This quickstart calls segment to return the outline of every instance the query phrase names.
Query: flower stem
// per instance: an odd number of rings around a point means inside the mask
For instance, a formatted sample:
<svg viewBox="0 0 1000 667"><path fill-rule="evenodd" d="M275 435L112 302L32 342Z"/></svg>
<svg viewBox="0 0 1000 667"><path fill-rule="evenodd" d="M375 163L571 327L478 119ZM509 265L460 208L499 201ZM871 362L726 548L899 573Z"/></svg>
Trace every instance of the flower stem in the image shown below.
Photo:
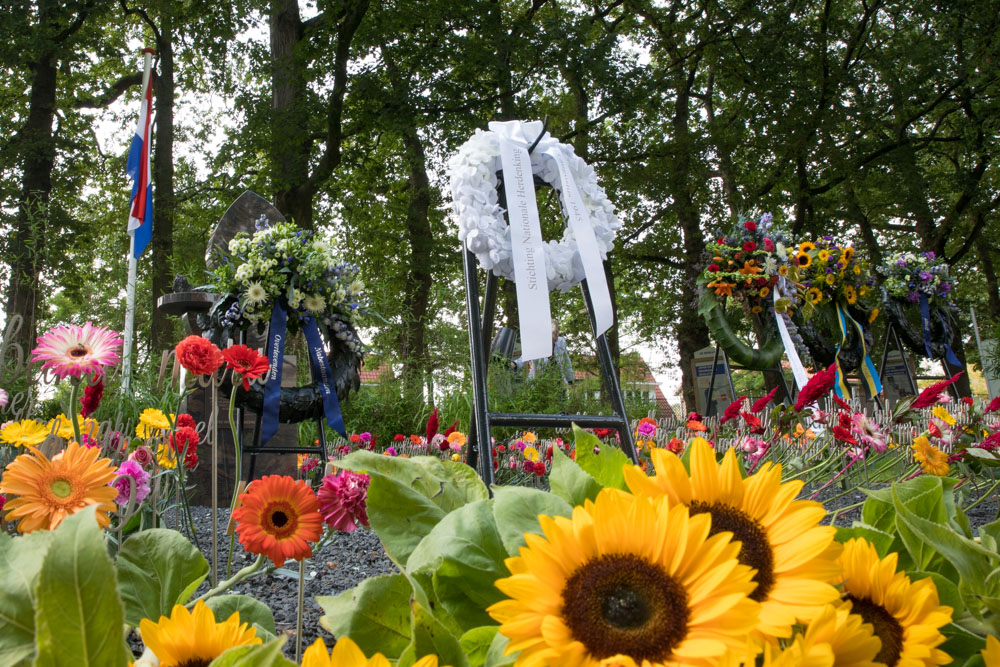
<svg viewBox="0 0 1000 667"><path fill-rule="evenodd" d="M210 590L200 597L185 606L191 608L199 600L204 601L217 595L226 592L231 588L249 577L260 569L265 560L265 556L261 553L253 563L239 570L236 574L220 583L214 588Z"/></svg>
<svg viewBox="0 0 1000 667"><path fill-rule="evenodd" d="M299 565L298 588L297 611L296 636L296 655L295 659L296 663L300 662L302 645L303 624L304 602L304 593L305 559L299 559Z"/></svg>
<svg viewBox="0 0 1000 667"><path fill-rule="evenodd" d="M232 378L233 386L229 402L228 411L228 419L234 444L235 454L235 470L233 494L230 505L230 521L232 521L232 515L235 510L238 497L239 484L242 472L240 437L236 427L234 413L234 407L238 385L234 374ZM227 555L226 576L228 577L231 570L232 556L235 546L235 533L230 536L230 547Z"/></svg>
<svg viewBox="0 0 1000 667"><path fill-rule="evenodd" d="M77 417L79 413L77 408L78 390L80 382L80 378L73 378L71 381L71 390L70 394L68 416L71 422L76 442L81 446L83 446L80 429Z"/></svg>

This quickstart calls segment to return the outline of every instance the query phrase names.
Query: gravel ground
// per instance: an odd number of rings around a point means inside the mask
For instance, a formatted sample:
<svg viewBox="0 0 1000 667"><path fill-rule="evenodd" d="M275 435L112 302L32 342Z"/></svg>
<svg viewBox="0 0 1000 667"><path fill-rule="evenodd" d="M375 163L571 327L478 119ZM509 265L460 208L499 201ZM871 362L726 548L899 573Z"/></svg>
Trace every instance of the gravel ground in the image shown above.
<svg viewBox="0 0 1000 667"><path fill-rule="evenodd" d="M339 535L336 540L327 544L306 563L306 572L303 632L303 648L322 636L330 647L334 638L319 625L319 619L323 612L313 598L317 596L335 595L356 585L366 578L395 571L395 567L387 557L376 535L371 530L359 529L353 533ZM290 635L284 651L289 658L294 658L297 593L297 578L272 569L238 585L230 592L250 595L268 605L273 613L277 631ZM853 520L860 519L861 507L846 509L865 500L865 494L856 488L845 495L836 482L822 491L816 499L824 503L828 511L824 524L834 519L837 525L849 526ZM210 508L193 506L192 513L201 551L210 562ZM995 493L993 498L985 500L968 513L973 527L996 520L998 511L998 501ZM226 559L229 551L229 538L223 534L228 520L229 510L220 508L219 578L224 580ZM233 572L254 561L254 556L245 552L240 544L236 541L232 568ZM175 527L175 520L171 512L167 517L168 526ZM207 580L195 595L203 594L209 587ZM286 570L296 570L295 562L285 565ZM142 650L137 641L132 641L133 649ZM185 524L181 532L189 534ZM808 490L799 497L808 497Z"/></svg>
<svg viewBox="0 0 1000 667"><path fill-rule="evenodd" d="M323 611L313 598L319 596L331 596L353 587L366 578L395 571L395 567L386 555L374 532L363 528L349 534L340 534L306 562L305 594L303 628L303 649L321 636L331 648L333 637L318 625ZM272 570L252 578L234 587L230 592L250 595L269 606L274 616L277 632L290 635L285 647L286 656L294 660L297 598L297 562L285 562L284 570L295 571L296 577L287 576L284 572ZM210 507L191 507L200 549L211 565L211 524ZM225 578L225 565L229 550L229 537L224 535L229 515L228 509L219 508L220 530L218 556L220 581ZM251 563L256 557L245 552L237 540L233 556L232 573ZM209 589L208 580L196 591L196 597ZM171 512L167 517L168 526L175 527L175 520ZM184 521L183 534L190 536Z"/></svg>

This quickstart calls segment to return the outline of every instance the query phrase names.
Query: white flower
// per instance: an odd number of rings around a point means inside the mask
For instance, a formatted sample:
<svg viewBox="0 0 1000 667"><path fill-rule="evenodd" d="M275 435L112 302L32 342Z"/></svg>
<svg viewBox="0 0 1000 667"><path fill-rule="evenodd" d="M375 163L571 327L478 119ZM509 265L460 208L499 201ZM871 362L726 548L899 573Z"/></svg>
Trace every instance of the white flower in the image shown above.
<svg viewBox="0 0 1000 667"><path fill-rule="evenodd" d="M348 289L351 293L356 294L360 294L364 289L363 281L355 279L350 285Z"/></svg>
<svg viewBox="0 0 1000 667"><path fill-rule="evenodd" d="M326 306L325 300L323 296L318 294L308 294L304 300L304 306L309 312L317 314L323 312Z"/></svg>
<svg viewBox="0 0 1000 667"><path fill-rule="evenodd" d="M267 292L260 282L253 282L246 288L245 297L248 305L255 306L266 300L267 296Z"/></svg>

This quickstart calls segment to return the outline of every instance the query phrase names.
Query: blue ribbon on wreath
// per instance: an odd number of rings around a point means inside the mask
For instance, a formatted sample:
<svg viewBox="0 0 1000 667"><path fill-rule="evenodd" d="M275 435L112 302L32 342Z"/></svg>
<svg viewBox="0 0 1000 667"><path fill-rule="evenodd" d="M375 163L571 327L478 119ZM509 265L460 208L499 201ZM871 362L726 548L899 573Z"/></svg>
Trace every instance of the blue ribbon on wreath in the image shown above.
<svg viewBox="0 0 1000 667"><path fill-rule="evenodd" d="M838 397L843 398L850 393L846 383L846 379L840 365L839 354L841 348L846 340L847 334L847 320L853 324L858 334L863 354L863 359L860 369L860 374L866 383L870 396L876 396L882 393L883 387L877 371L867 352L863 328L846 310L841 304L837 303L836 307L841 334L841 342L837 347L835 354L836 374L835 391Z"/></svg>
<svg viewBox="0 0 1000 667"><path fill-rule="evenodd" d="M261 418L261 445L265 444L277 433L279 422L281 380L287 325L287 302L281 297L275 303L272 309L266 352L270 365L264 388L263 408Z"/></svg>
<svg viewBox="0 0 1000 667"><path fill-rule="evenodd" d="M346 429L333 379L333 375L316 320L311 317L305 317L303 329L307 344L312 374L323 396L323 404L326 421L332 429L346 439Z"/></svg>
<svg viewBox="0 0 1000 667"><path fill-rule="evenodd" d="M927 356L931 359L935 358L931 345L931 327L929 309L929 301L926 295L920 294L919 301L922 329L923 340ZM951 365L957 367L962 366L949 344L946 340L944 343L946 360ZM936 312L937 316L942 326L942 330L947 330L944 320L940 312Z"/></svg>

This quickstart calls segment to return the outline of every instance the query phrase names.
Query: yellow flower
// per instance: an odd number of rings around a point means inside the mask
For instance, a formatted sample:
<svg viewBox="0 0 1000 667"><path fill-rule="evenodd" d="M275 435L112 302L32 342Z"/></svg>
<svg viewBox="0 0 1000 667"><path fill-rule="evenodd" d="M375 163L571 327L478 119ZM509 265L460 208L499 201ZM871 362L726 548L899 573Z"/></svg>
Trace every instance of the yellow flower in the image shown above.
<svg viewBox="0 0 1000 667"><path fill-rule="evenodd" d="M852 602L844 602L837 606L830 604L810 623L803 634L797 635L783 653L789 666L826 665L841 667L878 667L874 660L881 647L881 641L873 635L874 627L857 614L851 613Z"/></svg>
<svg viewBox="0 0 1000 667"><path fill-rule="evenodd" d="M937 476L942 476L947 475L950 469L947 453L942 451L930 444L929 440L923 436L919 436L914 439L912 447L914 453L914 457L921 465L922 470L926 473Z"/></svg>
<svg viewBox="0 0 1000 667"><path fill-rule="evenodd" d="M461 461L462 458L460 454L456 452L452 454L451 459L453 461Z"/></svg>
<svg viewBox="0 0 1000 667"><path fill-rule="evenodd" d="M448 437L448 442L451 444L458 444L459 446L463 446L466 444L467 440L466 436L462 433L458 431L453 431Z"/></svg>
<svg viewBox="0 0 1000 667"><path fill-rule="evenodd" d="M939 605L939 597L933 579L928 577L912 583L905 572L897 571L898 553L891 553L885 558L880 558L874 546L863 539L851 539L845 544L841 560L844 581L843 588L844 599L852 604L852 612L873 626L874 633L881 641L881 648L874 660L879 663L923 667L950 663L952 658L936 647L946 641L939 629L951 622L953 609Z"/></svg>
<svg viewBox="0 0 1000 667"><path fill-rule="evenodd" d="M785 265L783 265L778 268L778 274L782 276L786 276L788 272L788 267Z"/></svg>
<svg viewBox="0 0 1000 667"><path fill-rule="evenodd" d="M825 282L829 285L833 285L836 279L835 275L831 273L832 274L827 274L825 278Z"/></svg>
<svg viewBox="0 0 1000 667"><path fill-rule="evenodd" d="M358 646L349 637L342 637L336 643L329 655L323 640L319 638L303 652L302 667L390 667L389 661L380 653L374 654L371 658L367 658ZM439 658L435 655L427 655L414 662L413 667L439 667Z"/></svg>
<svg viewBox="0 0 1000 667"><path fill-rule="evenodd" d="M807 253L815 249L815 244L811 242L804 242L799 245L799 253Z"/></svg>
<svg viewBox="0 0 1000 667"><path fill-rule="evenodd" d="M770 292L769 288L765 286L761 288L759 292L759 296L762 298L766 297L769 293Z"/></svg>
<svg viewBox="0 0 1000 667"><path fill-rule="evenodd" d="M856 275L860 275L861 273L861 268L859 264L855 264L853 267L853 271Z"/></svg>
<svg viewBox="0 0 1000 667"><path fill-rule="evenodd" d="M525 432L521 438L522 441L529 444L534 444L537 440L537 436L532 432Z"/></svg>
<svg viewBox="0 0 1000 667"><path fill-rule="evenodd" d="M0 442L16 446L29 447L39 445L48 437L50 430L47 426L32 419L25 419L8 423L0 432Z"/></svg>
<svg viewBox="0 0 1000 667"><path fill-rule="evenodd" d="M795 262L799 267L806 268L810 266L812 262L812 256L805 252L800 252L795 255Z"/></svg>
<svg viewBox="0 0 1000 667"><path fill-rule="evenodd" d="M167 469L175 469L177 465L177 459L176 454L166 441L161 441L157 449L157 462L160 467Z"/></svg>
<svg viewBox="0 0 1000 667"><path fill-rule="evenodd" d="M995 667L1000 665L1000 641L995 635L989 635L986 639L986 646L981 652L986 667Z"/></svg>
<svg viewBox="0 0 1000 667"><path fill-rule="evenodd" d="M763 308L758 305L756 305L751 308L751 312L755 314L759 314L759 313L763 312Z"/></svg>
<svg viewBox="0 0 1000 667"><path fill-rule="evenodd" d="M74 433L72 421L64 414L59 414L57 417L49 421L46 427L50 433L67 440L74 438ZM99 426L97 420L85 418L79 414L75 416L82 435L87 434L95 439Z"/></svg>
<svg viewBox="0 0 1000 667"><path fill-rule="evenodd" d="M144 440L162 435L164 431L170 430L173 414L169 420L163 411L153 408L147 408L141 413L139 424L137 424L135 432L136 436Z"/></svg>
<svg viewBox="0 0 1000 667"><path fill-rule="evenodd" d="M853 247L847 247L842 250L841 256L841 260L845 265L850 262L853 257L855 251Z"/></svg>
<svg viewBox="0 0 1000 667"><path fill-rule="evenodd" d="M528 446L523 451L523 456L525 460L536 461L539 459L539 454L537 450L533 447Z"/></svg>
<svg viewBox="0 0 1000 667"><path fill-rule="evenodd" d="M538 516L543 535L527 533L519 556L505 560L511 576L497 581L496 586L509 598L489 606L488 613L500 623L500 632L509 639L507 655L520 651L517 665L640 665L654 667L678 663L715 664L730 650L745 653L747 636L756 624L759 605L748 597L753 589L751 569L735 561L740 548L728 532L710 535L712 517L705 514L691 516L687 507L669 507L666 498L637 497L608 487L582 506L575 507L571 518Z"/></svg>
<svg viewBox="0 0 1000 667"><path fill-rule="evenodd" d="M811 287L813 288L808 289L806 293L807 298L812 305L817 305L822 301L823 297L822 291L815 287Z"/></svg>
<svg viewBox="0 0 1000 667"><path fill-rule="evenodd" d="M825 250L820 250L818 253L818 259L824 261L824 262L828 260L829 258L829 251Z"/></svg>
<svg viewBox="0 0 1000 667"><path fill-rule="evenodd" d="M868 320L870 324L874 322L877 318L881 311L877 308L873 308L869 315ZM866 289L865 287L862 287L862 297Z"/></svg>
<svg viewBox="0 0 1000 667"><path fill-rule="evenodd" d="M856 289L850 285L846 285L845 288L845 295L848 303L852 305L856 303L858 299L858 295Z"/></svg>
<svg viewBox="0 0 1000 667"><path fill-rule="evenodd" d="M957 421L943 406L935 406L932 410L932 415L950 426L956 426Z"/></svg>
<svg viewBox="0 0 1000 667"><path fill-rule="evenodd" d="M655 477L648 477L636 466L627 466L624 471L626 484L637 495L667 498L670 504L688 506L693 514L709 513L713 533L732 532L741 545L739 561L755 570L754 579L757 585L750 598L762 603L758 632L771 637L791 637L793 624L813 619L824 606L837 599L837 591L832 585L838 575L837 557L840 550L833 527L818 525L827 513L819 502L795 500L804 483L800 481L781 483L782 465L764 464L757 473L743 479L734 449L726 451L721 464L717 464L715 454L708 442L700 437L691 443L689 475L680 459L672 453L657 449L651 455L656 472Z"/></svg>
<svg viewBox="0 0 1000 667"><path fill-rule="evenodd" d="M870 291L869 287L865 285L863 285L860 289L860 296L863 297ZM875 309L876 315L879 309Z"/></svg>
<svg viewBox="0 0 1000 667"><path fill-rule="evenodd" d="M34 447L7 465L0 486L0 493L17 496L6 501L7 521L21 519L17 529L23 534L39 529L53 530L67 517L90 505L97 505L96 517L99 525L105 527L110 523L108 512L115 511L114 499L119 491L108 484L115 478L115 468L108 458L98 459L100 449L88 448L71 442L64 451L51 460Z"/></svg>
<svg viewBox="0 0 1000 667"><path fill-rule="evenodd" d="M263 643L254 628L246 622L241 624L239 612L235 612L224 622L217 622L213 612L204 602L199 600L190 612L181 604L174 605L170 618L163 616L155 623L149 619L143 619L140 623L141 638L146 647L153 652L160 661L161 667L173 667L185 665L206 665L231 647Z"/></svg>

